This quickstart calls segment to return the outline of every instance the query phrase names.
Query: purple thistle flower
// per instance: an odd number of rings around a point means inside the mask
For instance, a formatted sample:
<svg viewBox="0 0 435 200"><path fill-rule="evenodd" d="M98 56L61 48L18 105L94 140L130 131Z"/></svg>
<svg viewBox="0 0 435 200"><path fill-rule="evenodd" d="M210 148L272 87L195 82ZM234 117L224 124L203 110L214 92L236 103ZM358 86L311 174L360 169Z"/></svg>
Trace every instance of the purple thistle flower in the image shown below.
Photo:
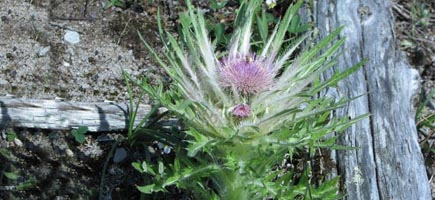
<svg viewBox="0 0 435 200"><path fill-rule="evenodd" d="M240 104L236 106L235 106L232 112L234 116L238 117L239 118L244 118L249 116L251 112L250 107L246 104Z"/></svg>
<svg viewBox="0 0 435 200"><path fill-rule="evenodd" d="M269 88L273 83L275 72L272 67L271 62L266 59L262 57L258 57L254 54L249 54L245 56L240 55L225 57L222 61L219 70L220 82L223 87L230 87L234 86L241 94L245 95L250 94L254 94L265 90Z"/></svg>

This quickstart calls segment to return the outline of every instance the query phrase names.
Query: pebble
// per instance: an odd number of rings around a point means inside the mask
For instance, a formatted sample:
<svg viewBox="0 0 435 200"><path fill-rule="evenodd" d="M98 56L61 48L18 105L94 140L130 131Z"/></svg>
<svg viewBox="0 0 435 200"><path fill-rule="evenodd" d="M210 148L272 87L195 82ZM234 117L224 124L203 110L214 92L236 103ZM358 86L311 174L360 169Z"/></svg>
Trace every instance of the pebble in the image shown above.
<svg viewBox="0 0 435 200"><path fill-rule="evenodd" d="M43 57L47 55L47 54L50 50L51 47L49 46L45 47L43 47L38 51L38 55L39 57Z"/></svg>
<svg viewBox="0 0 435 200"><path fill-rule="evenodd" d="M6 140L7 136L6 131L4 128L1 132L2 139L5 140Z"/></svg>
<svg viewBox="0 0 435 200"><path fill-rule="evenodd" d="M155 149L151 146L148 146L148 150L151 154L155 154L156 153Z"/></svg>
<svg viewBox="0 0 435 200"><path fill-rule="evenodd" d="M5 85L9 84L9 82L3 79L0 79L0 85Z"/></svg>
<svg viewBox="0 0 435 200"><path fill-rule="evenodd" d="M106 135L101 135L97 137L96 141L99 142L113 142L114 140L114 139Z"/></svg>
<svg viewBox="0 0 435 200"><path fill-rule="evenodd" d="M89 89L91 86L89 84L85 83L81 85L82 89Z"/></svg>
<svg viewBox="0 0 435 200"><path fill-rule="evenodd" d="M79 33L78 33L75 31L67 30L64 36L64 38L65 42L66 42L73 45L76 44L80 42L80 37Z"/></svg>
<svg viewBox="0 0 435 200"><path fill-rule="evenodd" d="M65 152L67 156L72 157L74 156L74 154L72 150L68 149L66 149Z"/></svg>
<svg viewBox="0 0 435 200"><path fill-rule="evenodd" d="M167 154L171 153L172 147L168 146L165 146L163 149L163 153L166 154Z"/></svg>
<svg viewBox="0 0 435 200"><path fill-rule="evenodd" d="M19 147L22 147L23 146L23 142L17 138L14 139L14 144Z"/></svg>
<svg viewBox="0 0 435 200"><path fill-rule="evenodd" d="M117 148L114 155L113 160L116 163L122 162L127 156L127 150L126 152L125 148Z"/></svg>

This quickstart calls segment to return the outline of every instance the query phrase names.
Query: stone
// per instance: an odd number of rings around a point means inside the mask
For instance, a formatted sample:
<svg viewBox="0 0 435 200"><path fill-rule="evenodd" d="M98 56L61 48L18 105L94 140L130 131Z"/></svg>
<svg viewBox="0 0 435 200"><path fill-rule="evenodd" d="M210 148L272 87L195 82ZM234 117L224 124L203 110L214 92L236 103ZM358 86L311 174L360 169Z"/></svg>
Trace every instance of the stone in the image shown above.
<svg viewBox="0 0 435 200"><path fill-rule="evenodd" d="M66 149L65 152L67 156L72 157L74 156L74 154L72 150L68 149Z"/></svg>
<svg viewBox="0 0 435 200"><path fill-rule="evenodd" d="M14 144L19 147L22 147L23 146L23 142L17 138L14 139Z"/></svg>
<svg viewBox="0 0 435 200"><path fill-rule="evenodd" d="M6 130L4 128L1 132L2 139L4 140L8 139L7 138Z"/></svg>
<svg viewBox="0 0 435 200"><path fill-rule="evenodd" d="M50 50L51 47L49 46L44 47L40 48L39 52L38 50L38 55L39 57L43 57L47 55L47 54Z"/></svg>
<svg viewBox="0 0 435 200"><path fill-rule="evenodd" d="M123 161L127 156L127 150L126 152L125 148L117 148L114 155L113 160L115 163L119 163Z"/></svg>
<svg viewBox="0 0 435 200"><path fill-rule="evenodd" d="M113 142L114 140L114 139L106 135L101 135L97 137L96 141L99 142Z"/></svg>
<svg viewBox="0 0 435 200"><path fill-rule="evenodd" d="M78 33L75 31L67 30L64 36L65 43L66 41L67 43L72 45L76 44L80 42L80 37L79 33Z"/></svg>
<svg viewBox="0 0 435 200"><path fill-rule="evenodd" d="M0 85L6 85L10 83L6 80L0 78Z"/></svg>

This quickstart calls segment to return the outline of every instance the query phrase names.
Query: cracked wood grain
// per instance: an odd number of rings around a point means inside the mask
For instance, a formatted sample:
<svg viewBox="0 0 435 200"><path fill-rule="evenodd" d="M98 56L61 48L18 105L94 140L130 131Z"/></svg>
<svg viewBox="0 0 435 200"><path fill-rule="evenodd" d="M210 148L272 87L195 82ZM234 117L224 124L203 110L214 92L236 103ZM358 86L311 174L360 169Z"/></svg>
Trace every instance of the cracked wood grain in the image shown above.
<svg viewBox="0 0 435 200"><path fill-rule="evenodd" d="M394 22L389 1L379 0L357 0L353 1L345 0L324 0L314 1L314 9L304 9L301 13L306 16L313 14L311 20L306 17L305 21L313 21L320 31L320 37L324 37L342 25L346 26L339 36L347 38L338 58L338 64L332 69L324 74L325 78L329 77L336 71L341 71L360 62L365 58L369 60L364 67L339 84L337 88L329 89L325 94L337 97L352 97L368 93L366 95L353 101L346 107L338 111L338 115L354 117L367 113L371 113L371 117L360 122L341 136L340 143L348 146L359 147L355 150L334 152L337 165L337 172L342 178L347 198L352 200L379 199L431 199L429 184L417 138L412 102L412 98L418 87L418 73L410 68L403 53L397 47L393 28Z"/></svg>
<svg viewBox="0 0 435 200"><path fill-rule="evenodd" d="M44 129L57 129L55 130L76 128L80 126L87 126L90 132L103 131L110 131L123 130L128 127L130 107L128 103L94 102L96 103L72 102L57 100L49 100L23 99L7 97L0 97L0 128L9 127L39 128ZM140 105L135 122L136 126L151 109L150 105Z"/></svg>

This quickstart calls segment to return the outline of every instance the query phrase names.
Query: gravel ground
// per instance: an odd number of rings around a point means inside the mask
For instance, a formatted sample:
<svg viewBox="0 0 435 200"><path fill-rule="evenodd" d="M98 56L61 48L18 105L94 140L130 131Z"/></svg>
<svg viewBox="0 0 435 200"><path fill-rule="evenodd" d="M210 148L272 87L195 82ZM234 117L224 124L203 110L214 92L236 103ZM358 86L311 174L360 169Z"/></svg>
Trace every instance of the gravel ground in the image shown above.
<svg viewBox="0 0 435 200"><path fill-rule="evenodd" d="M99 101L106 100L121 101L126 100L126 89L124 80L121 72L125 70L136 76L153 69L153 65L137 36L137 30L141 32L150 44L157 44L155 6L147 6L148 10L140 9L134 9L122 10L117 8L104 10L103 6L105 0L92 1L84 0L38 0L31 1L1 0L1 5L8 5L0 7L0 94L12 94L20 97L35 98L50 98L61 97L69 100L86 101ZM79 39L78 43L71 43L65 40L66 32L78 33Z"/></svg>

